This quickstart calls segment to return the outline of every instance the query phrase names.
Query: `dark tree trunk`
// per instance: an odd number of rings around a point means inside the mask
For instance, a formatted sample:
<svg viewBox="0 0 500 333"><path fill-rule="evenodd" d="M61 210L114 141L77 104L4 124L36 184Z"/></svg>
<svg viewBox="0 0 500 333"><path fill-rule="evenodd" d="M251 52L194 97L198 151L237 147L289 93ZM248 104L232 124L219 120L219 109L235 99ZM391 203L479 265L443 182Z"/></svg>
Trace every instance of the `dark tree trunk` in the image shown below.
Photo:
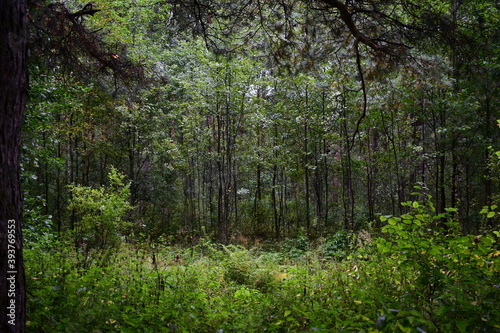
<svg viewBox="0 0 500 333"><path fill-rule="evenodd" d="M27 93L26 40L26 1L0 0L0 310L0 332L25 332L25 281L22 250L21 220L22 214L22 195L20 185L20 166L21 128Z"/></svg>
<svg viewBox="0 0 500 333"><path fill-rule="evenodd" d="M278 210L278 206L276 189L277 183L277 175L278 171L277 166L275 163L273 167L272 186L272 190L271 194L273 211L274 220L275 232L275 238L278 239L280 238L280 228Z"/></svg>

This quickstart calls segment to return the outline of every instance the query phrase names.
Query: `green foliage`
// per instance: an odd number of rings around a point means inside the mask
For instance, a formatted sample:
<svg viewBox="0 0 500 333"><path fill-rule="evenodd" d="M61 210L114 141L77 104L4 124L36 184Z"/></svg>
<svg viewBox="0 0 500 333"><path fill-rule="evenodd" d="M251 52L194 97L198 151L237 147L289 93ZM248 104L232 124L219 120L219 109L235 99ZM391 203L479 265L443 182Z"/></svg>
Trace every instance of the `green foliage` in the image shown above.
<svg viewBox="0 0 500 333"><path fill-rule="evenodd" d="M124 184L125 175L119 174L115 168L112 167L108 175L109 181L109 186L96 188L81 186L70 186L72 197L67 208L78 217L73 229L68 232L74 243L82 252L85 262L89 261L90 257L94 255L101 256L108 256L112 251L117 249L124 234L132 225L124 220L125 214L132 208L129 203L130 189L130 184Z"/></svg>
<svg viewBox="0 0 500 333"><path fill-rule="evenodd" d="M335 260L341 260L346 258L350 251L350 243L348 234L345 232L337 232L332 236L327 239L323 247L324 254L326 258L331 258Z"/></svg>
<svg viewBox="0 0 500 333"><path fill-rule="evenodd" d="M95 34L95 43L106 41L100 70L91 76L72 67L52 66L59 61L41 61L37 52L32 56L30 98L25 119L24 175L26 191L39 202L34 205L45 205L40 214L52 217L53 229L64 230L72 220L65 209L69 199L68 184L103 183L108 165L116 165L131 180L131 200L142 206L133 213L134 231L152 239L175 235L187 240L198 237L203 227L215 237L223 230L230 234L290 236L306 224L308 235L329 235L343 225L348 233L376 220L377 212L401 213L396 203L406 200L411 190L408 185L422 178L430 181L438 208L451 201L464 213L459 217L467 232L480 229L478 214L485 201L484 191L492 188L481 172L486 162L482 151L499 140L489 124L499 106L496 85L498 43L493 43L499 8L490 0L463 3L452 15L453 6L432 1L423 5L413 4L415 17L404 17L404 10L397 5L377 3L378 8L408 24L412 20L425 31L433 24L436 31L451 31L447 42L424 39L425 49L407 49L389 62L372 56L360 46L360 60L366 81L366 95L361 94L360 75L346 30L322 14L303 3L265 3L259 9L254 2L237 10L239 2L211 2L201 7L171 5L159 0L117 0L92 2L98 13L82 17L82 24ZM147 81L122 83L103 68L120 62L125 57L141 62ZM449 45L459 35L470 38L456 54L450 54ZM85 0L64 1L71 13L83 8ZM89 68L96 62L76 53L69 56ZM368 2L360 2L360 16L374 14ZM45 16L41 6L33 7L34 16ZM49 36L40 31L32 45ZM57 47L50 47L50 58L57 58ZM360 31L379 31L364 26L360 20ZM200 38L204 33L220 35L207 39ZM458 21L451 26L447 25L452 17ZM366 98L367 110L360 108ZM238 16L238 22L226 21ZM494 226L496 219L487 220Z"/></svg>
<svg viewBox="0 0 500 333"><path fill-rule="evenodd" d="M323 258L322 248L306 250L301 258L291 258L288 252L275 253L250 250L235 246L221 247L206 240L196 247L184 249L143 244L120 247L113 264L104 263L84 269L78 267L78 255L71 245L53 241L50 248L41 245L26 250L27 276L29 294L28 311L28 332L82 332L95 331L128 332L202 332L211 331L236 332L240 331L251 332L353 331L360 332L500 332L500 324L497 306L500 295L498 267L500 254L496 241L500 233L485 235L476 242L470 236L436 235L426 240L407 239L403 231L396 231L387 239L374 240L380 250L371 252L371 257L338 261ZM411 216L423 213L419 207Z"/></svg>
<svg viewBox="0 0 500 333"><path fill-rule="evenodd" d="M40 60L35 47L30 68L32 80L24 127L23 168L30 330L34 332L338 332L500 332L498 216L499 196L493 192L499 183L498 137L489 124L499 108L498 87L498 4L489 0L448 3L438 2L349 1L349 9L359 6L355 22L361 32L370 32L403 43L421 40L420 48L393 50L402 57L374 57L359 43L361 72L356 64L348 29L328 11L312 10L306 2L250 2L241 9L238 2L207 2L202 6L183 6L158 0L98 0L92 4L101 11L80 21L97 33L93 45L106 40L100 65L119 63L122 56L144 63L144 82L122 82L101 68L96 78L71 66L55 66L58 47L49 47L52 59ZM268 252L210 243L215 236L225 243L238 233L262 238L291 236ZM406 201L411 191L408 185L421 179L429 182L434 198L425 194L422 201ZM130 184L112 167L108 186L90 187L67 184L103 184L110 164L126 171ZM94 64L80 48L71 59L89 69ZM380 236L356 231L367 222L384 233ZM71 13L83 7L86 1L65 1ZM435 31L443 41L418 38L426 31ZM316 249L310 235L328 235ZM172 249L173 242L193 245L188 249ZM54 39L41 32L34 37L33 46L41 38ZM416 26L415 36L405 28L397 33L402 26ZM484 173L490 144L488 178ZM378 212L391 212L375 223ZM200 34L223 33L204 40ZM458 208L442 211L449 201ZM401 22L375 12L380 9ZM131 203L138 207L130 215ZM241 22L227 22L234 16Z"/></svg>
<svg viewBox="0 0 500 333"><path fill-rule="evenodd" d="M499 256L498 232L488 233L476 237L461 235L458 231L458 225L454 218L457 209L447 209L447 213L437 214L431 200L431 196L427 195L427 202L412 201L403 204L412 211L399 217L382 216L381 220L388 223L382 229L387 236L378 240L377 245L381 255L390 256L406 276L405 281L401 281L398 290L405 306L397 311L386 311L384 315L389 324L410 329L438 330L468 332L483 330L494 331L499 328L496 319L500 314L495 304L500 294L497 289L500 263Z"/></svg>
<svg viewBox="0 0 500 333"><path fill-rule="evenodd" d="M287 254L290 258L299 258L305 254L309 247L309 241L308 237L304 234L304 230L301 229L299 234L294 238L290 238L286 239L283 245L283 252Z"/></svg>
<svg viewBox="0 0 500 333"><path fill-rule="evenodd" d="M50 245L52 239L56 237L53 226L52 215L44 215L42 211L45 204L44 200L39 197L35 198L29 197L29 193L25 193L23 219L23 230L24 246L28 247L36 245L45 244Z"/></svg>
<svg viewBox="0 0 500 333"><path fill-rule="evenodd" d="M493 226L498 225L499 217L498 206L500 203L500 193L495 193L490 197L492 204L484 206L480 213L484 215L486 221L485 226L487 229ZM500 151L494 151L492 147L489 147L489 152L490 156L488 164L489 170L488 178L495 184L498 186L500 183ZM497 126L500 126L500 120L497 120Z"/></svg>

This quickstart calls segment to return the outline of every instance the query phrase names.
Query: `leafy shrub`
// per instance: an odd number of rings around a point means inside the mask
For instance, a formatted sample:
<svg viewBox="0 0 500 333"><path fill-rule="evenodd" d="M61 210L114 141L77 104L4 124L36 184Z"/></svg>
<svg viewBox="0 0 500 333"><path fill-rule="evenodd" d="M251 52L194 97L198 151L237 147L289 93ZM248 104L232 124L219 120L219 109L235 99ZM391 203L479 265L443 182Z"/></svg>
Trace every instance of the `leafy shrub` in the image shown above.
<svg viewBox="0 0 500 333"><path fill-rule="evenodd" d="M52 215L46 215L42 213L43 209L46 204L44 200L40 197L32 198L29 193L24 193L23 222L23 231L24 247L30 247L43 242L47 245L50 245L51 241L56 237L54 231Z"/></svg>
<svg viewBox="0 0 500 333"><path fill-rule="evenodd" d="M458 223L452 219L456 209L448 209L447 213L436 214L429 194L425 203L415 201L403 203L413 211L398 217L381 217L381 221L389 223L381 229L389 236L377 240L377 245L382 255L391 255L394 261L399 262L399 269L407 274L406 281L399 286L403 308L386 313L388 323L392 321L392 326L414 327L413 329L462 332L489 331L498 331L499 325L495 318L500 318L500 311L497 306L500 294L498 286L500 282L499 273L500 256L497 240L500 233L496 232L486 234L481 237L463 236L458 231Z"/></svg>
<svg viewBox="0 0 500 333"><path fill-rule="evenodd" d="M243 285L264 292L272 292L279 284L279 278L276 277L279 275L279 270L277 266L274 262L267 260L268 256L261 256L257 257L250 251L241 247L231 245L229 246L224 246L225 257L222 262L222 266L224 267L224 277L226 281L235 283L239 285Z"/></svg>
<svg viewBox="0 0 500 333"><path fill-rule="evenodd" d="M130 189L130 184L124 184L124 175L117 173L119 172L113 167L108 175L110 183L108 188L102 187L96 188L81 186L71 186L72 197L67 208L78 216L78 219L70 233L74 243L82 252L83 256L83 262L88 263L92 255L99 258L110 254L112 250L117 248L121 241L121 237L131 224L123 220L126 212L132 208L129 203Z"/></svg>
<svg viewBox="0 0 500 333"><path fill-rule="evenodd" d="M485 234L475 240L473 236L464 236L454 231L452 216L435 214L431 205L411 202L406 204L411 209L411 213L398 217L385 217L384 238L371 240L376 246L368 259L360 260L351 254L344 260L323 260L323 249L308 248L300 258L283 260L290 252L284 245L281 253L265 253L236 246L221 247L207 241L190 249L178 249L163 244L154 248L155 261L150 248L122 244L112 265L108 262L82 269L78 265L77 251L66 243L52 241L50 250L45 243L26 249L26 273L28 285L28 332L334 332L500 332L498 301L500 297L498 233ZM436 224L450 223L447 233L438 232Z"/></svg>
<svg viewBox="0 0 500 333"><path fill-rule="evenodd" d="M250 282L252 270L254 269L254 264L248 250L241 247L229 245L230 246L223 246L224 251L226 255L225 260L223 264L225 269L225 277L228 281L232 281L241 284L249 284Z"/></svg>
<svg viewBox="0 0 500 333"><path fill-rule="evenodd" d="M349 235L345 232L338 232L332 236L328 238L323 247L324 255L326 258L330 258L336 260L342 260L346 258L349 253L351 249L349 242Z"/></svg>
<svg viewBox="0 0 500 333"><path fill-rule="evenodd" d="M303 256L306 252L309 246L309 241L307 237L301 229L300 233L297 237L293 238L286 239L283 246L283 252L286 253L289 258L297 258Z"/></svg>

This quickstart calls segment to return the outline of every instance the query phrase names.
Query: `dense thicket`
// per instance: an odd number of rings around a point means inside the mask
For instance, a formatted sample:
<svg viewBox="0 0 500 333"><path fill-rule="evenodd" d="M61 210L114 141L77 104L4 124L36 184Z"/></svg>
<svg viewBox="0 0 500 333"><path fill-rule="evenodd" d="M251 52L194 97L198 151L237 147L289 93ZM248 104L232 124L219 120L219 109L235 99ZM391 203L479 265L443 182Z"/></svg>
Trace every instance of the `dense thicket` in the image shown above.
<svg viewBox="0 0 500 333"><path fill-rule="evenodd" d="M71 17L81 3L33 6L33 19L30 102L26 118L23 161L28 223L38 233L45 226L59 231L72 230L80 217L67 208L73 186L105 186L108 171L112 165L125 174L130 182L130 204L136 208L126 218L134 224L128 232L153 238L172 234L187 240L207 232L225 243L240 234L262 237L293 235L303 227L308 234L319 235L338 229L354 230L380 227L378 215L404 212L399 203L407 200L415 184L424 185L441 213L445 207L456 207L464 232L477 232L484 226L479 210L494 203L495 184L489 158L499 134L495 127L498 110L498 8L494 2L386 2L348 2L339 9L336 1L263 3L141 2L94 2L95 16ZM125 70L143 73L150 79L134 82L123 78ZM343 10L351 12L348 23Z"/></svg>
<svg viewBox="0 0 500 333"><path fill-rule="evenodd" d="M495 1L333 0L314 1L122 0L82 2L29 1L29 99L25 113L21 164L24 195L24 229L28 290L28 328L35 332L122 331L135 332L218 331L293 332L297 331L498 332L499 266L498 224L500 151L497 121L500 117L499 78L500 7ZM233 244L256 245L251 251Z"/></svg>

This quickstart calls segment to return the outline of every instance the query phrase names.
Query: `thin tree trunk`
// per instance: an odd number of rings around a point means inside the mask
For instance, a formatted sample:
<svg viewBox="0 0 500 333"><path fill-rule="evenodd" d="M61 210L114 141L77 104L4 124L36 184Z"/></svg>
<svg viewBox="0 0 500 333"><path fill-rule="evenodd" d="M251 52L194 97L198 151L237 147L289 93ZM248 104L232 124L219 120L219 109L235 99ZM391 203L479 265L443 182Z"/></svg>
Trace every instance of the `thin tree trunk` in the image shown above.
<svg viewBox="0 0 500 333"><path fill-rule="evenodd" d="M493 186L491 174L491 171L487 171L487 175L484 178L484 202L481 204L489 206L492 204ZM490 138L492 134L491 125L492 117L491 112L490 99L491 98L487 97L485 103L485 110L486 114L485 119L485 127L486 136L484 137ZM489 148L485 152L484 160L487 161L490 155ZM475 226L476 229L479 230L480 226Z"/></svg>
<svg viewBox="0 0 500 333"><path fill-rule="evenodd" d="M342 190L343 194L344 218L344 226L346 231L353 230L354 228L354 207L355 207L353 186L352 181L352 169L351 142L349 138L349 132L347 126L347 117L345 109L345 101L346 97L344 95L343 100L343 123L342 121L343 132L345 139L344 145L345 143L343 158L345 159L342 164L343 166L343 181L344 185Z"/></svg>
<svg viewBox="0 0 500 333"><path fill-rule="evenodd" d="M273 167L272 186L272 190L271 194L273 210L275 230L275 238L278 239L280 238L280 224L278 212L278 206L276 189L277 185L278 169L277 163L278 157L278 151L274 149L274 157L275 161ZM278 136L278 128L275 123L274 130L274 146L277 146Z"/></svg>
<svg viewBox="0 0 500 333"><path fill-rule="evenodd" d="M306 118L304 126L304 152L305 156L304 160L305 176L305 193L306 215L306 229L308 237L310 236L310 204L309 173L308 161L309 161L308 138L308 122Z"/></svg>
<svg viewBox="0 0 500 333"><path fill-rule="evenodd" d="M324 203L323 207L324 227L326 231L328 228L328 224L329 202L329 184L328 161L328 147L327 143L326 136L323 136L322 145L323 143L323 164L324 172L323 177L324 185ZM326 119L326 93L325 89L322 93L322 114L325 121Z"/></svg>
<svg viewBox="0 0 500 333"><path fill-rule="evenodd" d="M324 226L327 231L328 228L328 221L329 215L328 217L329 209L329 180L328 165L327 152L327 148L326 139L323 139L323 145L324 155L323 159L324 169L324 182L325 186L324 205Z"/></svg>
<svg viewBox="0 0 500 333"><path fill-rule="evenodd" d="M222 130L222 120L220 115L217 115L217 162L218 184L218 202L217 206L218 212L218 239L221 244L227 244L226 225L225 202L224 204L225 195L224 191L225 187L224 166L224 158L222 150Z"/></svg>
<svg viewBox="0 0 500 333"><path fill-rule="evenodd" d="M367 201L369 214L369 218L370 222L375 220L374 199L375 201L374 192L374 173L373 158L373 154L374 148L376 149L374 141L375 141L372 131L369 131L367 138L368 142L368 149L367 153L368 157L366 174L367 176Z"/></svg>
<svg viewBox="0 0 500 333"><path fill-rule="evenodd" d="M272 186L272 190L271 194L273 210L274 219L275 231L275 238L278 239L280 238L280 230L278 213L277 202L276 190L277 182L277 166L278 165L274 164L273 169Z"/></svg>
<svg viewBox="0 0 500 333"><path fill-rule="evenodd" d="M57 231L61 233L62 227L62 218L61 213L62 209L61 204L62 189L61 182L61 169L58 165L57 169L56 182L56 198L55 207L57 226ZM61 150L61 145L59 141L57 151L57 158L61 158L62 155Z"/></svg>

